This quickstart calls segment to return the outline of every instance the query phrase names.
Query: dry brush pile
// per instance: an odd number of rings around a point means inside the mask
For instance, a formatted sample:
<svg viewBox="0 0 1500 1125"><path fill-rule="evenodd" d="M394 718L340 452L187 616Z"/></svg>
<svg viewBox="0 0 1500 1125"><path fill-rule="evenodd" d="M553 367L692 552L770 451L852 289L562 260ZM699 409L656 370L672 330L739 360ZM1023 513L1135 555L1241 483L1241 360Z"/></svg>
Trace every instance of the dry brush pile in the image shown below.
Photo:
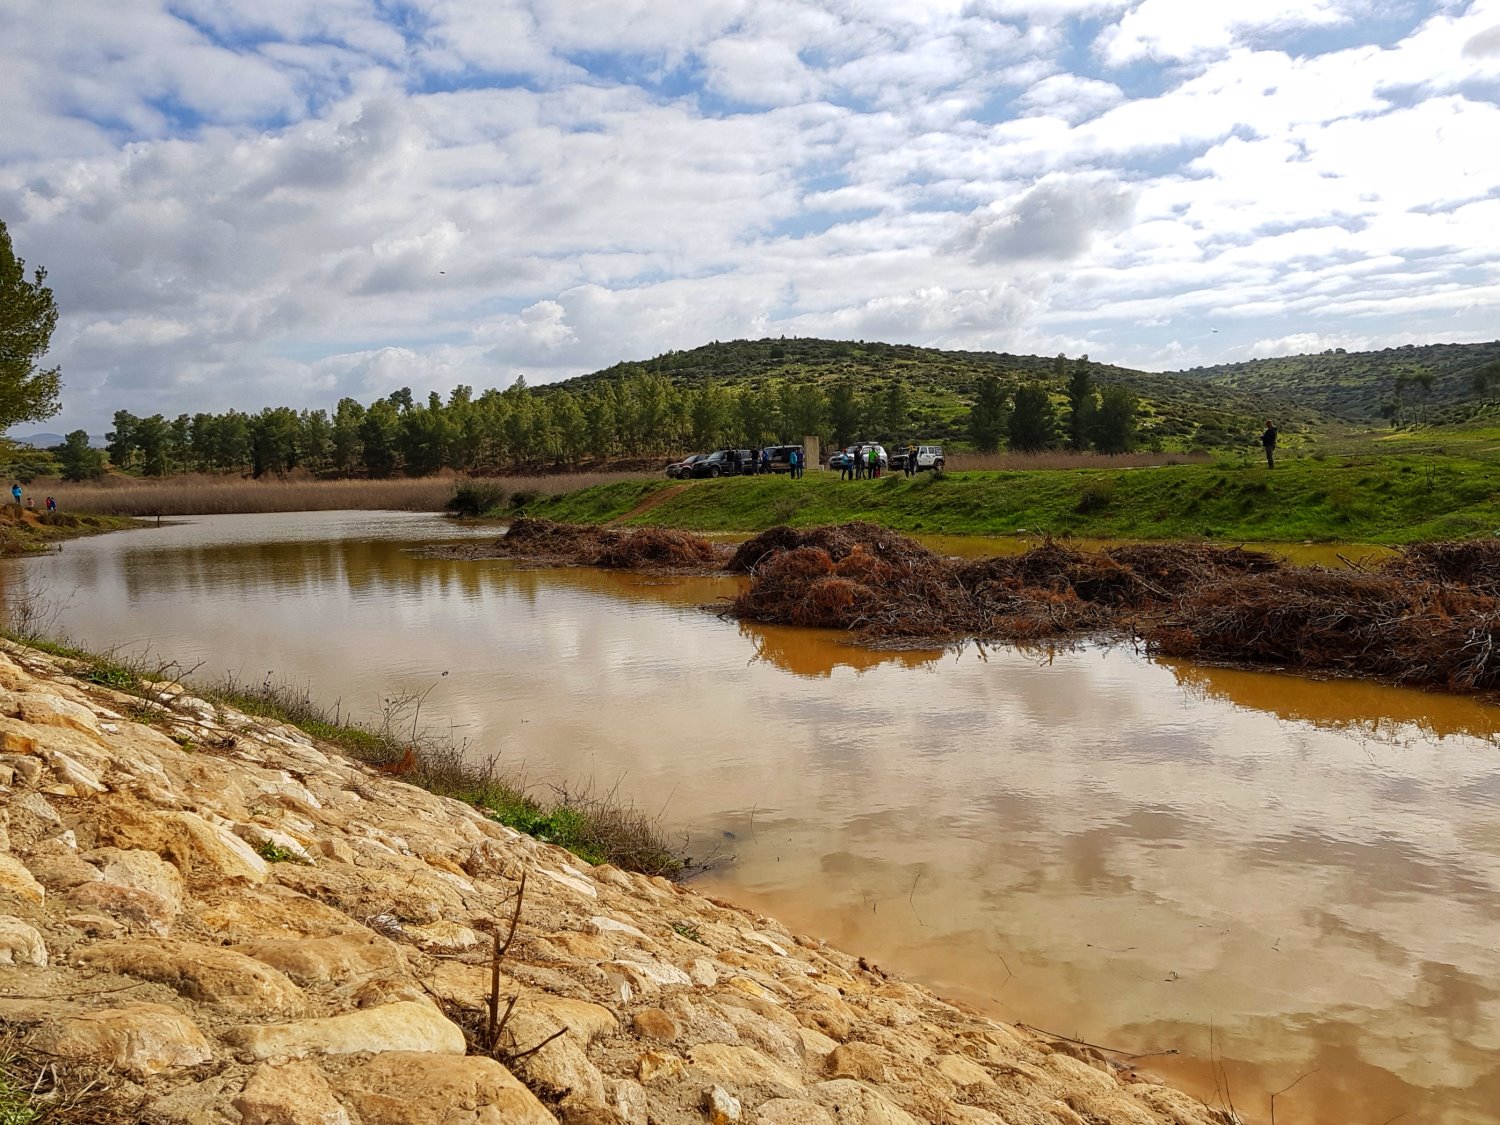
<svg viewBox="0 0 1500 1125"><path fill-rule="evenodd" d="M671 529L653 528L626 531L559 523L542 518L522 517L513 521L504 536L485 551L485 555L525 559L559 565L589 565L609 568L699 572L723 565L723 549L696 535Z"/></svg>
<svg viewBox="0 0 1500 1125"><path fill-rule="evenodd" d="M1021 555L968 560L941 557L911 538L867 522L811 528L775 527L737 546L723 569L751 577L730 611L745 621L849 630L876 643L981 639L1026 641L1086 632L1136 635L1155 653L1210 661L1275 666L1480 693L1500 690L1500 543L1493 540L1412 545L1374 569L1295 567L1261 551L1194 544L1137 544L1088 553L1051 540ZM501 553L550 562L697 573L721 564L723 549L695 535L663 529L616 531L521 518L497 545Z"/></svg>
<svg viewBox="0 0 1500 1125"><path fill-rule="evenodd" d="M983 638L1022 641L1082 632L1126 632L1142 638L1150 649L1165 655L1365 676L1462 692L1500 690L1500 542L1428 543L1408 548L1376 570L1293 567L1261 551L1182 544L1129 545L1089 554L1051 541L1020 556L967 560L941 559L910 539L858 526L805 532L779 527L740 545L730 568L750 571L753 582L733 603L736 616L754 621L851 629L872 640Z"/></svg>

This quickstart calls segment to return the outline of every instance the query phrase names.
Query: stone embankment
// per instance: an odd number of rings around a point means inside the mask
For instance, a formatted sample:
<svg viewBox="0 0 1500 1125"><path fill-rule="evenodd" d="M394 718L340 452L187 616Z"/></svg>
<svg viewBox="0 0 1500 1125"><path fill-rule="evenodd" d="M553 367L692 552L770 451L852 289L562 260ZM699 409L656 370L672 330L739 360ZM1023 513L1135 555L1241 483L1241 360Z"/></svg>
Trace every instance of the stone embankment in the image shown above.
<svg viewBox="0 0 1500 1125"><path fill-rule="evenodd" d="M58 661L13 645L0 660L0 1017L11 1074L41 1075L33 1095L87 1091L89 1119L201 1125L428 1125L432 1123L870 1123L1206 1123L1232 1120L1184 1094L1117 1068L1091 1049L1047 1040L974 1014L818 941L663 880L596 866L337 754L296 731L197 700L175 685L159 685L158 702L112 693L71 679ZM525 876L513 939L494 969L491 951L510 931Z"/></svg>

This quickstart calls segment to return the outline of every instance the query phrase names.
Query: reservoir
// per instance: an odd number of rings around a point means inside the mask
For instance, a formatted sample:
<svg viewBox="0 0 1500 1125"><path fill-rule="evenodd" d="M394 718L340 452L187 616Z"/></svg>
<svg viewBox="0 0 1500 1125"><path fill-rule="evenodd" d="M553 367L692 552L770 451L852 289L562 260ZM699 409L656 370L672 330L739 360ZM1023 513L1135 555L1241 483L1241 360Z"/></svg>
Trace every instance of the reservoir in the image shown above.
<svg viewBox="0 0 1500 1125"><path fill-rule="evenodd" d="M1500 1097L1500 709L1467 698L1150 660L1126 643L872 652L820 631L747 626L704 609L732 595L735 580L520 568L508 562L426 559L415 548L498 533L416 513L323 513L207 517L71 542L59 554L5 563L5 593L86 649L118 648L191 669L191 680L290 681L353 719L378 719L388 699L422 696L420 724L545 785L610 789L659 816L694 859L715 864L694 886L768 914L993 1015L1138 1057L1137 1066L1257 1122L1276 1122L1494 1123Z"/></svg>

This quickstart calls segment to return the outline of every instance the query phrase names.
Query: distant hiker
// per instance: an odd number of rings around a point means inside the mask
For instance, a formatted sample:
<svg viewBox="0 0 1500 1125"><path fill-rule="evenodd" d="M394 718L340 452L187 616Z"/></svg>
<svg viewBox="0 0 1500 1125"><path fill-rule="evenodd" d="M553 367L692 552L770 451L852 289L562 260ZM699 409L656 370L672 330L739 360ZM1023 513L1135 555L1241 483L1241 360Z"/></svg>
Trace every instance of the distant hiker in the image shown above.
<svg viewBox="0 0 1500 1125"><path fill-rule="evenodd" d="M851 448L850 452L850 456L854 464L854 480L864 479L866 465L863 447L856 446Z"/></svg>
<svg viewBox="0 0 1500 1125"><path fill-rule="evenodd" d="M46 510L50 513L56 512L57 508L57 505L54 497L48 496L46 499Z"/></svg>
<svg viewBox="0 0 1500 1125"><path fill-rule="evenodd" d="M879 477L879 457L876 447L871 446L868 451L868 476L873 479Z"/></svg>
<svg viewBox="0 0 1500 1125"><path fill-rule="evenodd" d="M1268 469L1274 469L1274 453L1277 443L1278 431L1271 420L1267 420L1265 429L1260 438L1266 457Z"/></svg>
<svg viewBox="0 0 1500 1125"><path fill-rule="evenodd" d="M788 456L791 476L794 480L801 477L801 451L794 448L789 451Z"/></svg>
<svg viewBox="0 0 1500 1125"><path fill-rule="evenodd" d="M905 474L908 478L914 476L917 468L918 449L914 445L908 447L904 465Z"/></svg>
<svg viewBox="0 0 1500 1125"><path fill-rule="evenodd" d="M11 491L14 502L19 511L22 504L22 490L19 483L13 483Z"/></svg>
<svg viewBox="0 0 1500 1125"><path fill-rule="evenodd" d="M34 496L26 496L26 508L29 510L35 510L35 503Z"/></svg>
<svg viewBox="0 0 1500 1125"><path fill-rule="evenodd" d="M845 450L840 460L840 464L841 480L854 480L854 457L851 451Z"/></svg>
<svg viewBox="0 0 1500 1125"><path fill-rule="evenodd" d="M772 472L771 459L769 448L763 448L761 452L760 469L761 473L768 474Z"/></svg>

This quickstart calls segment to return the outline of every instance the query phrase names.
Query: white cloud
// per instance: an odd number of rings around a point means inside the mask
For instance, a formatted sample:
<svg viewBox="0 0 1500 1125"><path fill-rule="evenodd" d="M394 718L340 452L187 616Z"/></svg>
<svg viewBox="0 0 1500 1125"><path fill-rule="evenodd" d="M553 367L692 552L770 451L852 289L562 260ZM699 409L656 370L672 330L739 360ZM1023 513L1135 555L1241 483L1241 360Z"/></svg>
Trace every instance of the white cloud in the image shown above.
<svg viewBox="0 0 1500 1125"><path fill-rule="evenodd" d="M1351 22L1365 10L1364 0L1218 0L1212 4L1196 0L1141 0L1112 27L1102 33L1094 47L1109 66L1118 67L1142 60L1163 62L1192 60L1227 52L1248 32L1282 31L1334 26Z"/></svg>
<svg viewBox="0 0 1500 1125"><path fill-rule="evenodd" d="M326 405L337 395L554 378L719 337L805 332L1009 350L1078 350L1126 363L1211 354L1184 327L1214 317L1228 350L1285 338L1381 340L1415 332L1489 333L1500 244L1497 0L1435 4L1415 31L1389 46L1372 45L1355 0L1183 6L1174 0L704 0L702 4L440 0L410 10L359 0L44 6L19 0L0 14L0 208L22 255L48 267L63 313L52 355L65 369L65 424L79 411ZM1266 47L1282 33L1317 28L1328 49L1298 57ZM1103 17L1116 22L1095 44L1109 70L1069 35Z"/></svg>

